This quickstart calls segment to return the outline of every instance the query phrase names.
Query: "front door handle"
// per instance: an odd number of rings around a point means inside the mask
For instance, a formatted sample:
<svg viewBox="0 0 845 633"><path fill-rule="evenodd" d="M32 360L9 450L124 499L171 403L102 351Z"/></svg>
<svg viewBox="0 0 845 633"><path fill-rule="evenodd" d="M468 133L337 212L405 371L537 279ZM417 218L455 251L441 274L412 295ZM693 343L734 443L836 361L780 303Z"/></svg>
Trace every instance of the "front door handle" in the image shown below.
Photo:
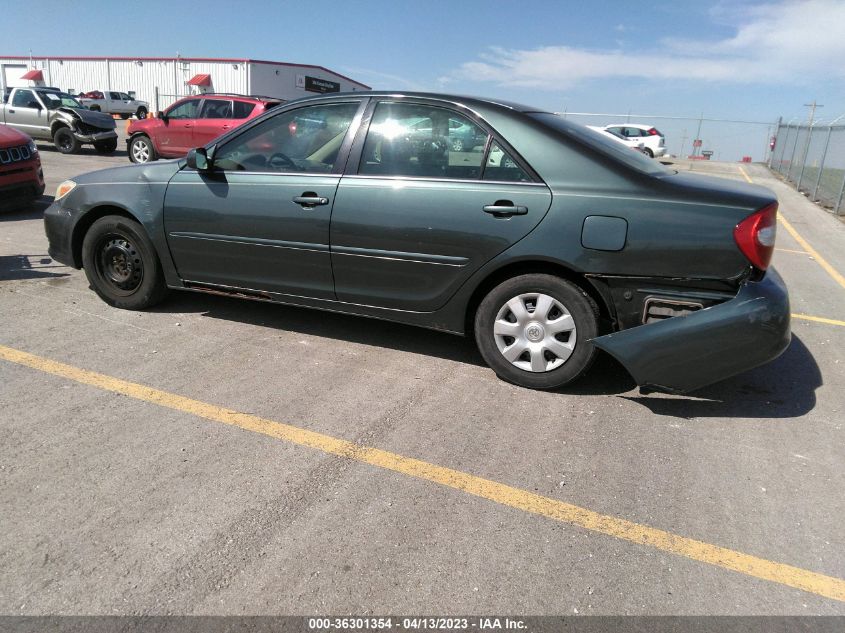
<svg viewBox="0 0 845 633"><path fill-rule="evenodd" d="M304 192L301 196L297 196L291 199L294 203L299 204L305 208L310 209L320 205L326 205L330 202L328 198L320 196L313 192Z"/></svg>
<svg viewBox="0 0 845 633"><path fill-rule="evenodd" d="M515 205L510 200L500 200L491 205L483 206L483 211L492 215L498 218L504 218L516 215L526 215L528 211L527 206Z"/></svg>

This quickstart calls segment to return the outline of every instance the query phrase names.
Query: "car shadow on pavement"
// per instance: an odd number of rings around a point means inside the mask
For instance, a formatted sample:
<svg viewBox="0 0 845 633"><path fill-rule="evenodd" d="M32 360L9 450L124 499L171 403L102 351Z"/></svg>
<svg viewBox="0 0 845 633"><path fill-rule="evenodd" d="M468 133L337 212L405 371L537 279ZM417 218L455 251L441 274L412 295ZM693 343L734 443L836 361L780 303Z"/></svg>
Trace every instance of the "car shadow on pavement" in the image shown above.
<svg viewBox="0 0 845 633"><path fill-rule="evenodd" d="M195 293L172 293L168 300L150 311L169 313L201 313L207 317L278 329L326 338L440 358L482 367L486 367L473 339L393 322L316 310ZM636 386L627 372L610 355L600 352L592 368L580 380L556 392L569 394L614 395L628 392Z"/></svg>
<svg viewBox="0 0 845 633"><path fill-rule="evenodd" d="M97 151L92 145L84 145L79 148L79 150L69 156L88 156L111 157L119 157L128 158L128 153L126 149L119 149L123 141L119 140L119 148L112 152L105 153ZM51 144L40 143L38 146L39 152L51 153L58 155L62 154Z"/></svg>
<svg viewBox="0 0 845 633"><path fill-rule="evenodd" d="M815 391L824 383L821 371L811 353L798 336L793 335L791 344L781 356L770 363L683 396L667 396L659 394L652 396L622 396L627 399L642 405L655 414L681 418L791 418L803 415L812 410L816 404Z"/></svg>
<svg viewBox="0 0 845 633"><path fill-rule="evenodd" d="M47 254L42 255L18 255L0 256L0 281L46 278L68 277L68 272L55 272L50 269L66 269L66 267L51 259Z"/></svg>
<svg viewBox="0 0 845 633"><path fill-rule="evenodd" d="M49 196L43 196L33 203L24 202L24 203L9 202L0 204L0 222L7 221L16 221L38 219L43 217L44 210L51 205L55 197L51 195Z"/></svg>

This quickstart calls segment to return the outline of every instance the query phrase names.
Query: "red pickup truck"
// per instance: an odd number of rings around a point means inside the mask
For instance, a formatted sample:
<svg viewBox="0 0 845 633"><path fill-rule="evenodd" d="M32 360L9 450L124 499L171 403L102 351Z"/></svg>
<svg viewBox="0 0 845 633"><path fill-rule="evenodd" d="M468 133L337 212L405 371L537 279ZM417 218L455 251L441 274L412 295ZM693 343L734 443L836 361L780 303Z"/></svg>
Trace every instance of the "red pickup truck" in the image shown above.
<svg viewBox="0 0 845 633"><path fill-rule="evenodd" d="M44 178L39 153L33 140L28 136L6 125L0 124L0 206L5 207L19 203L29 204L40 198L45 188Z"/></svg>

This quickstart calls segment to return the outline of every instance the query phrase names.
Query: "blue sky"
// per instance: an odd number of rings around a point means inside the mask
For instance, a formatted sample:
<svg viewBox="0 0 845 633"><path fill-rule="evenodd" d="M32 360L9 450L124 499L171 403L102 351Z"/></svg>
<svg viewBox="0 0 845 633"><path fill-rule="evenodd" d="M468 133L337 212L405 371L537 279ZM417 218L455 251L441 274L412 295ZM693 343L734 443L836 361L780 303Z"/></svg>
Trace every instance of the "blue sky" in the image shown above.
<svg viewBox="0 0 845 633"><path fill-rule="evenodd" d="M845 0L696 2L684 0L661 2L534 2L457 0L310 2L206 0L200 3L148 0L136 4L79 0L71 12L67 0L40 0L36 6L10 0L0 0L0 16L5 27L0 54L162 56L246 57L324 65L377 88L436 90L512 99L554 110L711 117L765 121L806 117L805 104L815 99L825 105L818 115L830 119L845 113ZM737 126L724 126L717 141L727 154L743 152L742 144L763 148L763 138L746 141ZM663 123L677 142L682 128L692 135L695 123ZM62 20L45 19L47 15L62 15Z"/></svg>

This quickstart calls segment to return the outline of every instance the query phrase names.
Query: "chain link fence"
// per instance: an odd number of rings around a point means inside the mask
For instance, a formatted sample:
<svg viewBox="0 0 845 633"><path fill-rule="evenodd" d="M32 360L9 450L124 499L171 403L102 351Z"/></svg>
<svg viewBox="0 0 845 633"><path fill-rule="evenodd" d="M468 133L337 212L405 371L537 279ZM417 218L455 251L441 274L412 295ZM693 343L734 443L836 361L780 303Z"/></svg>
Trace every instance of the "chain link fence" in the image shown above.
<svg viewBox="0 0 845 633"><path fill-rule="evenodd" d="M845 190L845 125L829 125L785 124L781 122L777 127L775 147L770 157L770 168L795 185L798 190L806 194L808 198L830 209L837 215L845 214L843 206L843 194Z"/></svg>

